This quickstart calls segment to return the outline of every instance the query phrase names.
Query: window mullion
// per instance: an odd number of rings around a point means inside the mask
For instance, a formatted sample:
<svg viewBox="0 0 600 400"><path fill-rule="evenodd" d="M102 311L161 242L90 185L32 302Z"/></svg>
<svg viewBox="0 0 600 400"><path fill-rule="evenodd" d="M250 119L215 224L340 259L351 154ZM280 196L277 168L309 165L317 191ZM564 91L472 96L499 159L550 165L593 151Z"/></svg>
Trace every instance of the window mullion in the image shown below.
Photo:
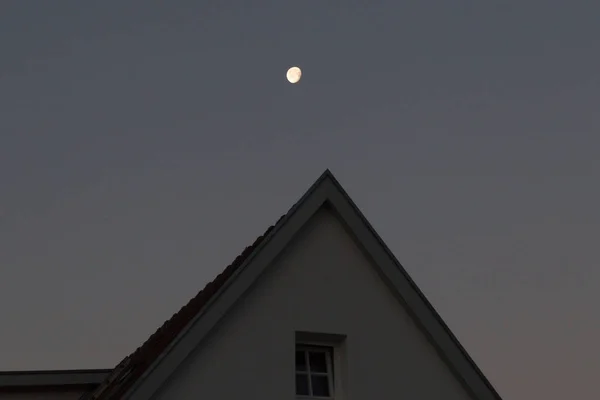
<svg viewBox="0 0 600 400"><path fill-rule="evenodd" d="M334 352L332 348L331 352L327 353L326 356L326 366L327 376L329 388L329 395L332 396L334 395L334 387L335 389L334 380L333 362Z"/></svg>
<svg viewBox="0 0 600 400"><path fill-rule="evenodd" d="M310 366L309 353L306 349L304 352L304 353L307 371L308 382L309 396L313 397L312 383Z"/></svg>

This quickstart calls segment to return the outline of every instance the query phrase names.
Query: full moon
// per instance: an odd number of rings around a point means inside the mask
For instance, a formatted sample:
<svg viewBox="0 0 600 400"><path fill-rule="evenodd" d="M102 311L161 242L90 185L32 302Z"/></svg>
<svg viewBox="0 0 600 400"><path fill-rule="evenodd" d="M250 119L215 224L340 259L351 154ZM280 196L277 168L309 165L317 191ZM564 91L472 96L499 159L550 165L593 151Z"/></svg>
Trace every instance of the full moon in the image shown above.
<svg viewBox="0 0 600 400"><path fill-rule="evenodd" d="M294 66L294 67L289 68L286 74L286 78L290 83L294 84L300 81L302 74L302 70L298 67Z"/></svg>

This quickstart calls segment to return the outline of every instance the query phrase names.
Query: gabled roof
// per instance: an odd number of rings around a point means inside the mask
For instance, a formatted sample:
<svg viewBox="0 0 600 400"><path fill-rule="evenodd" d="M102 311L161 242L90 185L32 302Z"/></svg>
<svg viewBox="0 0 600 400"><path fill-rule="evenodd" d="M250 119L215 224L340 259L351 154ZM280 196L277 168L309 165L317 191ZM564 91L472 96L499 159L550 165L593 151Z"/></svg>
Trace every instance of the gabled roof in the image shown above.
<svg viewBox="0 0 600 400"><path fill-rule="evenodd" d="M239 256L221 274L160 328L139 348L119 364L105 382L89 399L105 400L110 399L144 400L150 398L189 354L199 345L209 332L236 302L257 280L262 273L316 212L323 207L330 207L380 271L386 282L436 348L456 376L476 400L500 400L500 397L404 269L374 230L328 169L321 176L292 208Z"/></svg>
<svg viewBox="0 0 600 400"><path fill-rule="evenodd" d="M142 345L120 362L102 384L93 393L83 396L81 400L119 399L137 380L188 325L193 318L197 315L233 274L236 269L241 265L275 226L270 226L263 235L259 236L252 245L245 248L243 252L212 281L207 284L202 290L152 334Z"/></svg>

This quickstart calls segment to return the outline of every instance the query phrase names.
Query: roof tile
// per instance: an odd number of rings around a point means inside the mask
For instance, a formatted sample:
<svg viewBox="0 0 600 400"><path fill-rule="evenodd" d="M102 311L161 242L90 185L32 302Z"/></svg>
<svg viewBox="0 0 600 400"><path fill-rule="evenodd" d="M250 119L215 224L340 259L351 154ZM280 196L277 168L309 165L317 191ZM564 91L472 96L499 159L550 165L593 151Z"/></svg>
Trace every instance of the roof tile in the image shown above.
<svg viewBox="0 0 600 400"><path fill-rule="evenodd" d="M249 246L245 248L243 252L212 281L207 284L202 290L160 327L138 348L134 352L123 359L106 379L93 393L84 395L79 399L100 400L108 400L119 399L148 369L152 364L204 307L209 301L224 285L234 273L263 241L276 225L280 223L284 216L282 216L275 225L271 226Z"/></svg>

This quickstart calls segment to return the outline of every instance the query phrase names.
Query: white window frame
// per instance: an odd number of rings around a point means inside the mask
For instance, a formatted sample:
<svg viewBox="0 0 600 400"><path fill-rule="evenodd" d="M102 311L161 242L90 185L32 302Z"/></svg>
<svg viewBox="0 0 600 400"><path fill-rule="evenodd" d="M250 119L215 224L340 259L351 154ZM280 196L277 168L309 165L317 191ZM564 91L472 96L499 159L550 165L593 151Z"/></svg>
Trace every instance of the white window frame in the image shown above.
<svg viewBox="0 0 600 400"><path fill-rule="evenodd" d="M295 370L295 375L306 375L308 382L309 395L299 395L296 388L295 390L297 399L334 399L336 394L335 376L336 372L334 367L335 365L335 347L329 345L310 343L297 343L294 351L300 351L304 353L306 367L306 371L301 371ZM326 376L328 381L329 391L329 396L316 396L312 394L312 376ZM318 353L325 353L326 365L326 372L315 372L310 370L309 352Z"/></svg>

